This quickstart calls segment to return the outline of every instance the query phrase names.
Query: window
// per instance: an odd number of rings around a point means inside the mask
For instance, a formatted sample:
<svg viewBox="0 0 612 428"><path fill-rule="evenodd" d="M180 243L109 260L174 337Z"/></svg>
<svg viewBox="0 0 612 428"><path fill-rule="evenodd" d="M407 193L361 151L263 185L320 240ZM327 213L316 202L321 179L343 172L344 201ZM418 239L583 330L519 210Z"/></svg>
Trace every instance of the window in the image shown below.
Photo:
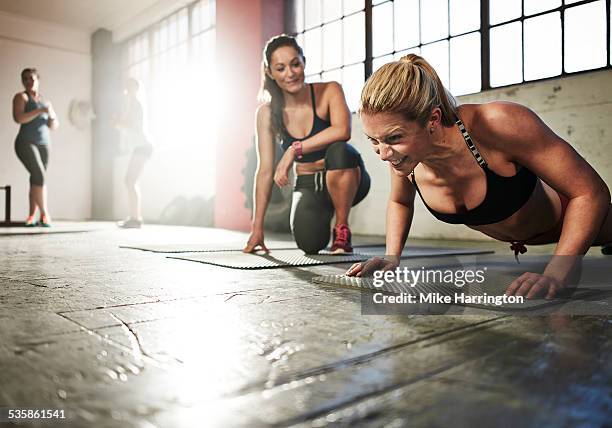
<svg viewBox="0 0 612 428"><path fill-rule="evenodd" d="M494 87L552 77L582 71L609 67L609 44L607 38L607 28L610 17L605 0L586 1L568 0L497 0L490 0L490 86Z"/></svg>
<svg viewBox="0 0 612 428"><path fill-rule="evenodd" d="M160 144L176 144L191 139L191 135L176 135L182 132L188 133L192 131L184 124L190 120L184 116L192 110L197 110L199 102L188 105L190 100L205 99L214 85L215 43L215 4L213 0L202 0L172 14L130 40L124 45L124 67L125 75L139 80L142 88L143 104L148 107L149 123L149 131ZM201 112L195 122L201 124L202 117Z"/></svg>
<svg viewBox="0 0 612 428"><path fill-rule="evenodd" d="M602 68L610 68L610 53L612 42L609 38L610 8L605 0L310 0L292 0L286 32L296 35L303 47L307 58L307 73L312 80L333 78L343 83L346 92L357 96L366 77L386 62L397 60L408 53L417 53L424 57L436 68L441 79L454 95L468 94L491 88ZM347 79L349 67L363 68L364 76L356 73ZM349 104L353 110L358 100L351 98Z"/></svg>
<svg viewBox="0 0 612 428"><path fill-rule="evenodd" d="M183 177L177 181L189 180L201 184L203 192L210 194L214 193L215 125L215 98L216 94L215 75L215 0L201 0L181 9L124 43L124 75L138 79L141 84L141 98L147 118L147 129L158 151L164 152L163 160L169 165L182 165L181 174L200 174L196 177ZM190 154L188 159L183 156L187 148Z"/></svg>
<svg viewBox="0 0 612 428"><path fill-rule="evenodd" d="M349 107L354 112L358 105L361 89L365 80L365 65L366 53L364 48L365 44L365 0L296 0L294 4L295 17L293 24L298 42L304 50L306 58L306 79L310 82L335 80L342 84Z"/></svg>

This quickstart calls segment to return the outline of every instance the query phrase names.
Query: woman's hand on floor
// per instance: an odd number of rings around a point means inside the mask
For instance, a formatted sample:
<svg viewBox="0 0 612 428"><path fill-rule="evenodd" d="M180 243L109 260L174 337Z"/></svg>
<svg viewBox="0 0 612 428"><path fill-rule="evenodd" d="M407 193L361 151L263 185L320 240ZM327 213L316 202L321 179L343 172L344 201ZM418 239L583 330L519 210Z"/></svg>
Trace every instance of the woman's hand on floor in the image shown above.
<svg viewBox="0 0 612 428"><path fill-rule="evenodd" d="M251 253L258 250L256 249L261 249L267 253L270 252L269 251L264 242L264 235L263 231L252 231L246 246L243 250L244 253Z"/></svg>
<svg viewBox="0 0 612 428"><path fill-rule="evenodd" d="M547 299L553 299L559 292L565 288L564 284L559 280L552 276L538 273L526 272L516 279L512 283L506 290L505 295L510 296L523 296L529 299L543 296Z"/></svg>
<svg viewBox="0 0 612 428"><path fill-rule="evenodd" d="M543 273L526 272L514 281L507 289L505 293L507 295L525 296L528 299L539 297L543 297L547 299L552 299L564 290L576 288L580 280L582 269L582 255L555 255L549 261Z"/></svg>
<svg viewBox="0 0 612 428"><path fill-rule="evenodd" d="M374 271L378 271L380 270L385 271L395 269L399 264L399 257L391 256L387 259L378 257L374 257L364 262L355 263L350 267L346 273L347 276L356 276L358 277L372 275Z"/></svg>

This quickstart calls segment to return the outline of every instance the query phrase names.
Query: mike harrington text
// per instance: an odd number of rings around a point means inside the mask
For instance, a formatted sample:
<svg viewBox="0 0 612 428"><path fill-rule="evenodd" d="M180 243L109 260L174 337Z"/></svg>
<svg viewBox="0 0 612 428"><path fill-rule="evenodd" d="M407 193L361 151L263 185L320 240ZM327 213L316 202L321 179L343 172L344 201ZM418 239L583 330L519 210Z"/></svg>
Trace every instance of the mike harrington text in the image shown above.
<svg viewBox="0 0 612 428"><path fill-rule="evenodd" d="M441 304L475 304L500 306L504 304L517 304L524 303L524 296L490 295L484 293L481 295L470 295L462 293L454 293L454 295L441 294L433 293L423 293L415 294L405 293L395 294L373 293L373 302L376 304Z"/></svg>

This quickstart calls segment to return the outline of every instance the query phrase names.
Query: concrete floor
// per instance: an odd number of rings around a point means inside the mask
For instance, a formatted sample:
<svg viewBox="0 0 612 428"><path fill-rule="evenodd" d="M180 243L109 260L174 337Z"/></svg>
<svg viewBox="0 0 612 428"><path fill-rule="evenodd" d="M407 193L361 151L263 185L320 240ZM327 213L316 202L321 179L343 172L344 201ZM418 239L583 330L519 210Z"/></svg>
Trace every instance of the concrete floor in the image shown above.
<svg viewBox="0 0 612 428"><path fill-rule="evenodd" d="M119 230L98 223L90 233L0 236L0 408L64 408L66 419L52 425L109 427L310 426L442 427L446 426L609 427L612 420L612 318L607 316L575 316L558 313L549 316L521 317L476 309L457 316L361 316L359 291L319 286L309 282L314 275L343 273L347 265L249 271L234 270L166 258L160 254L118 248L119 244L243 241L245 234L210 229L152 226L139 230ZM472 246L507 251L505 244L428 241L432 245ZM38 421L29 421L25 426L51 426Z"/></svg>

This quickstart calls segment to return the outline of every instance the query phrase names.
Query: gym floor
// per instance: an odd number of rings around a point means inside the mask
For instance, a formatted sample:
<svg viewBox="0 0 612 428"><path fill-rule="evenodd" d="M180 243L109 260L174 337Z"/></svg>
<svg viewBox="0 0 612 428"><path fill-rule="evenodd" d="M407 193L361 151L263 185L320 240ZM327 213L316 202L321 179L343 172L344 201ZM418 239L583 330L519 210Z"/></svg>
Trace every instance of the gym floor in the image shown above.
<svg viewBox="0 0 612 428"><path fill-rule="evenodd" d="M612 318L607 316L578 316L559 313L529 318L472 308L461 316L361 316L359 291L312 284L312 276L343 273L349 265L320 266L262 270L236 270L166 258L163 254L118 248L127 243L244 242L245 234L213 229L146 225L142 230L117 230L109 224L88 224L94 231L29 236L0 233L0 401L11 408L65 409L66 418L55 426L138 427L257 426L451 426L604 427L612 420ZM420 245L475 247L508 252L507 245L486 242L412 241ZM599 300L600 305L612 305L612 296ZM30 426L45 425L40 421L30 421ZM548 251L543 247L529 251Z"/></svg>

